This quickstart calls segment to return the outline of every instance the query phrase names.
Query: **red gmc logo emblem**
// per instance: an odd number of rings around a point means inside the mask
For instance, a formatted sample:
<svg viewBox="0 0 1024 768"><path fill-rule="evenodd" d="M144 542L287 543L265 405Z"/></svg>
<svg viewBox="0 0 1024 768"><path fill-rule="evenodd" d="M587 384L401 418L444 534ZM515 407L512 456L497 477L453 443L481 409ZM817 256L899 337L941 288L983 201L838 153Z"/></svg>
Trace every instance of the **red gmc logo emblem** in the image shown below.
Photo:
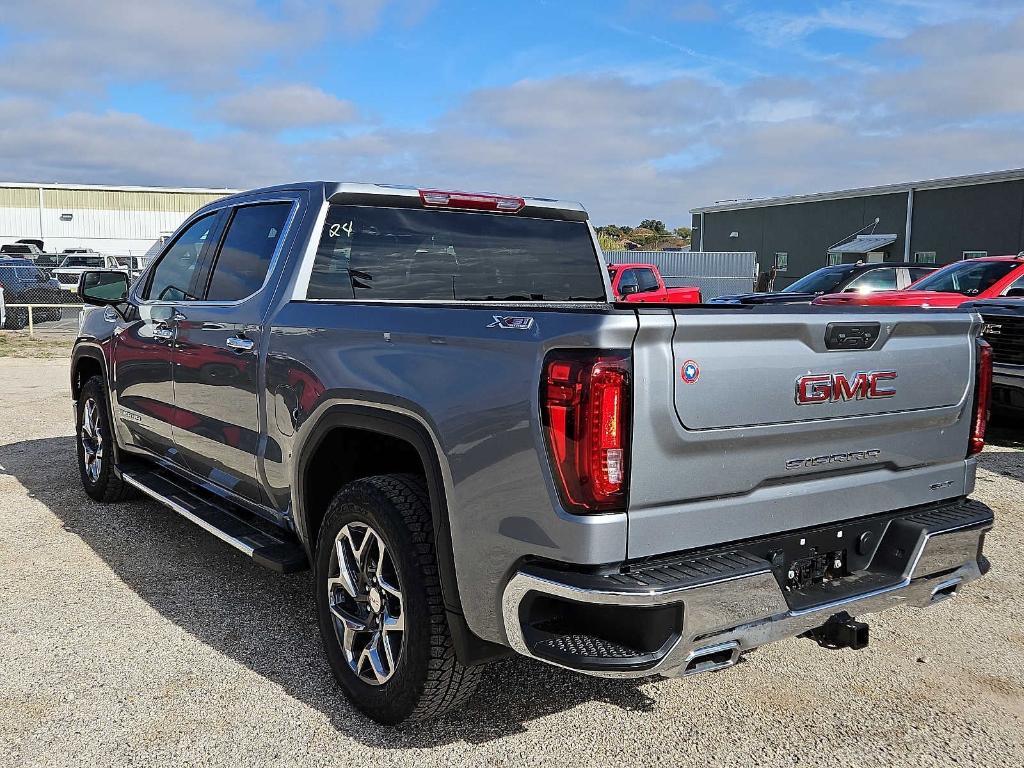
<svg viewBox="0 0 1024 768"><path fill-rule="evenodd" d="M886 398L896 395L895 389L884 388L884 382L895 380L898 376L895 371L858 372L850 378L841 373L812 374L800 377L796 382L796 404L803 405L821 403Z"/></svg>

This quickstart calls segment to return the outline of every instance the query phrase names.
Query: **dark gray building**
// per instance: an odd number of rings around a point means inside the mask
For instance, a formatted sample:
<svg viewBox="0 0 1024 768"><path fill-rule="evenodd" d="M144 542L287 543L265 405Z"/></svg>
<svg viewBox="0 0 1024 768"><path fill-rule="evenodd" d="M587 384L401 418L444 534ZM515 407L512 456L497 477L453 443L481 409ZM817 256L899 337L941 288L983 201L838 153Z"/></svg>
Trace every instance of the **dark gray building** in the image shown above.
<svg viewBox="0 0 1024 768"><path fill-rule="evenodd" d="M693 247L705 251L756 251L761 271L776 263L780 270L774 287L780 288L826 264L859 261L905 261L941 265L972 256L1014 254L1024 251L1024 169L798 196L724 202L692 209Z"/></svg>

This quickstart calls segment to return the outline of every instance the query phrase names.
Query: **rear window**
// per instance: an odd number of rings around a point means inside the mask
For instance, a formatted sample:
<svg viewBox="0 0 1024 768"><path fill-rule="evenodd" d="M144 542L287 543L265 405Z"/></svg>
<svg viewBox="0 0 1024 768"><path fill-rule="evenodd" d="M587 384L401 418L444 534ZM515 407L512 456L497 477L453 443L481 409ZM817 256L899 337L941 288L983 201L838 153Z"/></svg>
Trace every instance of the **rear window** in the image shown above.
<svg viewBox="0 0 1024 768"><path fill-rule="evenodd" d="M835 292L841 284L849 275L855 267L851 266L843 268L822 268L811 273L783 289L783 292L808 293L828 293Z"/></svg>
<svg viewBox="0 0 1024 768"><path fill-rule="evenodd" d="M103 258L100 256L78 256L72 255L66 257L60 267L71 268L103 268L105 265Z"/></svg>
<svg viewBox="0 0 1024 768"><path fill-rule="evenodd" d="M605 301L605 293L599 264L586 223L469 212L331 205L319 245L307 293L310 299L331 299L471 301L527 300L542 301Z"/></svg>

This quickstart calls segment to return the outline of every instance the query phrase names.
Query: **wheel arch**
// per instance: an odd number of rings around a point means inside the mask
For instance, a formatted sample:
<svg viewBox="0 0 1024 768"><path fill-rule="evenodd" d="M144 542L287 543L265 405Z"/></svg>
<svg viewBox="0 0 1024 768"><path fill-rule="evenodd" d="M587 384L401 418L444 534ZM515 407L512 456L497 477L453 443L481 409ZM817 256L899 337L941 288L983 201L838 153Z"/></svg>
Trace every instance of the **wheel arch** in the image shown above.
<svg viewBox="0 0 1024 768"><path fill-rule="evenodd" d="M423 470L429 497L437 561L446 615L458 657L465 664L479 663L506 655L510 649L482 640L472 633L465 621L456 573L449 510L452 480L438 441L425 420L413 411L388 404L345 401L321 406L303 429L294 454L292 485L292 506L296 530L312 561L322 516L310 505L311 473L319 453L336 431L352 430L381 435L408 445L415 453Z"/></svg>
<svg viewBox="0 0 1024 768"><path fill-rule="evenodd" d="M75 347L72 355L71 370L71 388L72 400L77 401L84 383L93 375L100 375L106 384L109 380L106 361L102 348L97 345L79 342Z"/></svg>

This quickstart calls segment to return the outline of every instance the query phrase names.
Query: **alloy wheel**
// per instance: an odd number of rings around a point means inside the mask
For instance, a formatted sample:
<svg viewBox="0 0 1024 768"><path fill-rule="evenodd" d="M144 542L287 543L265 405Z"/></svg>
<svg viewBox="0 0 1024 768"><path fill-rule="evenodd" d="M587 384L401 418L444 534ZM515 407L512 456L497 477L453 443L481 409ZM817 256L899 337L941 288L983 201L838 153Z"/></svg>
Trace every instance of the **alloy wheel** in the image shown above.
<svg viewBox="0 0 1024 768"><path fill-rule="evenodd" d="M94 483L98 481L102 470L103 454L103 436L100 428L98 403L91 398L84 403L83 408L80 439L83 449L83 463L85 474Z"/></svg>
<svg viewBox="0 0 1024 768"><path fill-rule="evenodd" d="M401 655L405 626L405 609L395 564L381 536L368 524L354 521L342 527L335 539L327 582L328 600L336 634L349 667L360 680L374 686L385 684L394 674Z"/></svg>

